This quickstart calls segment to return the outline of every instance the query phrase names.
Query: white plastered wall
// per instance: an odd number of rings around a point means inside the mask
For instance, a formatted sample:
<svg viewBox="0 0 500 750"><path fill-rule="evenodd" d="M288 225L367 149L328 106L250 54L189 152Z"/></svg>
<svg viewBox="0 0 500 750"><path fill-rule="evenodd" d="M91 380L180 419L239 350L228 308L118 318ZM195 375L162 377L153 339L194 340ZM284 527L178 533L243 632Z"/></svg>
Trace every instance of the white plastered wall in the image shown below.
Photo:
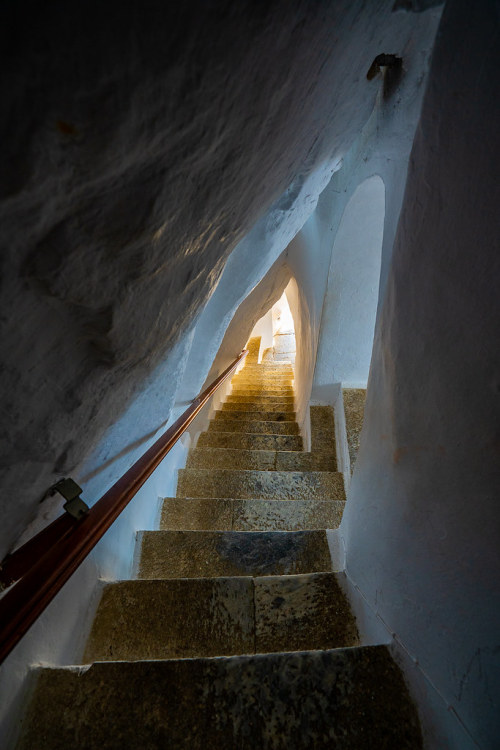
<svg viewBox="0 0 500 750"><path fill-rule="evenodd" d="M350 199L344 211L334 242L327 289L324 302L320 341L315 376L315 384L340 383L345 387L365 388L368 378L378 300L385 210L385 189L383 181L377 174L361 183Z"/></svg>
<svg viewBox="0 0 500 750"><path fill-rule="evenodd" d="M273 326L272 307L259 319L252 330L249 338L258 337L261 339L259 349L258 362L262 362L262 357L265 350L273 346Z"/></svg>
<svg viewBox="0 0 500 750"><path fill-rule="evenodd" d="M498 123L500 119L498 11L492 2L469 3L458 0L445 8L414 146L395 247L376 332L361 444L341 529L346 551L347 575L368 607L392 635L394 652L404 669L421 711L427 749L452 750L493 749L498 747L500 680L500 554L498 442L500 368L498 338L499 329L498 170L491 167L499 155Z"/></svg>

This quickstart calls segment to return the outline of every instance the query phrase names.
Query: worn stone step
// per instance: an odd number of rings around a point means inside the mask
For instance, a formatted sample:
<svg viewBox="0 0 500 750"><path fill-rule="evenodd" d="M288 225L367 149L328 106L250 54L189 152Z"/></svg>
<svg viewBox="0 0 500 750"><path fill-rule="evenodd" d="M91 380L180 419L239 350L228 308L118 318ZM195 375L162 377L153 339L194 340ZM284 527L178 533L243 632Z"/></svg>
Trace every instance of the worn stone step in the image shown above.
<svg viewBox="0 0 500 750"><path fill-rule="evenodd" d="M160 528L167 530L190 530L289 531L295 531L319 529L334 529L340 525L345 504L345 501L317 500L298 500L290 501L276 500L217 498L165 498L163 502Z"/></svg>
<svg viewBox="0 0 500 750"><path fill-rule="evenodd" d="M285 363L278 365L274 363L269 363L255 364L249 363L236 374L246 374L253 377L255 375L265 375L263 376L273 375L293 377L294 375L294 368L289 364L285 364Z"/></svg>
<svg viewBox="0 0 500 750"><path fill-rule="evenodd" d="M186 468L178 471L177 497L238 498L288 500L293 501L302 499L345 500L343 474L335 472L304 472L225 469L204 469Z"/></svg>
<svg viewBox="0 0 500 750"><path fill-rule="evenodd" d="M223 409L214 411L213 419L227 420L236 419L242 421L291 421L295 421L295 412L290 410L288 411L275 411L271 410L267 411L259 410L251 411L242 409L238 410L232 409Z"/></svg>
<svg viewBox="0 0 500 750"><path fill-rule="evenodd" d="M207 448L197 447L190 452L187 459L186 468L204 468L237 469L269 471L336 471L336 462L334 453L316 454L299 451L285 451L245 450L234 448Z"/></svg>
<svg viewBox="0 0 500 750"><path fill-rule="evenodd" d="M290 376L276 375L251 375L242 373L234 376L231 382L234 385L242 387L248 386L255 387L265 387L267 386L276 388L283 386L292 386L294 378Z"/></svg>
<svg viewBox="0 0 500 750"><path fill-rule="evenodd" d="M248 421L215 419L210 421L208 431L226 432L238 432L258 434L285 435L298 435L299 431L298 424L293 421L280 422L260 420Z"/></svg>
<svg viewBox="0 0 500 750"><path fill-rule="evenodd" d="M301 575L261 577L255 580L255 653L298 651L354 646L359 642L356 622L334 572Z"/></svg>
<svg viewBox="0 0 500 750"><path fill-rule="evenodd" d="M86 750L107 750L177 748L204 750L208 747L273 750L290 750L301 748L348 750L373 750L377 748L404 750L422 750L422 740L416 711L410 699L401 671L392 659L387 646L366 646L335 650L264 654L223 658L97 663L86 669L38 667L32 702L24 723L18 750L64 750L77 746Z"/></svg>
<svg viewBox="0 0 500 750"><path fill-rule="evenodd" d="M231 393L241 393L254 392L259 393L264 392L275 393L273 392L286 393L293 396L295 390L293 384L273 384L249 383L242 385L232 382Z"/></svg>
<svg viewBox="0 0 500 750"><path fill-rule="evenodd" d="M258 393L266 395L273 395L280 393L287 395L292 395L294 392L294 387L292 382L281 383L258 380L234 381L233 379L232 384L232 392L243 393Z"/></svg>
<svg viewBox="0 0 500 750"><path fill-rule="evenodd" d="M217 531L159 531L142 531L141 538L142 545L139 572L139 578L151 579L158 578L283 575L331 571L331 559L326 534L324 530L263 532Z"/></svg>
<svg viewBox="0 0 500 750"><path fill-rule="evenodd" d="M277 470L286 471L337 472L337 468L336 457L334 453L320 453L281 451L278 456L276 466Z"/></svg>
<svg viewBox="0 0 500 750"><path fill-rule="evenodd" d="M148 659L187 658L334 648L358 645L356 624L334 572L293 576L249 577L121 581L105 585L84 654L83 662Z"/></svg>
<svg viewBox="0 0 500 750"><path fill-rule="evenodd" d="M275 395L263 395L249 394L241 395L233 393L226 397L224 404L241 404L254 403L260 405L258 406L269 404L276 405L293 406L294 402L294 398L293 395L288 396L288 395L283 396Z"/></svg>
<svg viewBox="0 0 500 750"><path fill-rule="evenodd" d="M298 435L254 434L246 433L207 431L200 434L197 444L197 447L231 448L249 450L268 450L291 451L301 451L303 446L303 441L302 436Z"/></svg>
<svg viewBox="0 0 500 750"><path fill-rule="evenodd" d="M271 390L275 390L293 392L294 390L294 385L291 383L274 383L272 382L267 385L263 385L259 382L253 381L249 384L242 385L232 381L232 391L253 389L254 390L259 390L263 388L268 388Z"/></svg>
<svg viewBox="0 0 500 750"><path fill-rule="evenodd" d="M257 379L273 381L274 380L282 381L293 380L294 378L294 371L285 371L280 369L280 371L264 370L260 368L250 370L248 369L244 369L235 374L232 379L233 381L239 379L257 380Z"/></svg>
<svg viewBox="0 0 500 750"><path fill-rule="evenodd" d="M251 399L256 396L260 400L261 398L279 400L287 400L293 398L294 400L294 391L291 387L289 388L266 389L264 388L234 388L228 396L227 398L229 399L234 396L237 397L245 397Z"/></svg>
<svg viewBox="0 0 500 750"><path fill-rule="evenodd" d="M285 401L281 400L269 399L266 401L227 401L222 404L221 411L224 412L261 412L265 413L274 412L287 412L294 413L294 407L293 400Z"/></svg>
<svg viewBox="0 0 500 750"><path fill-rule="evenodd" d="M259 354L261 337L254 337L246 344L245 349L247 349L248 353L245 359L245 363L254 357L258 357Z"/></svg>
<svg viewBox="0 0 500 750"><path fill-rule="evenodd" d="M255 653L255 623L253 578L247 577L165 580L131 580L108 584L104 588L84 655L84 662L111 660L157 659Z"/></svg>

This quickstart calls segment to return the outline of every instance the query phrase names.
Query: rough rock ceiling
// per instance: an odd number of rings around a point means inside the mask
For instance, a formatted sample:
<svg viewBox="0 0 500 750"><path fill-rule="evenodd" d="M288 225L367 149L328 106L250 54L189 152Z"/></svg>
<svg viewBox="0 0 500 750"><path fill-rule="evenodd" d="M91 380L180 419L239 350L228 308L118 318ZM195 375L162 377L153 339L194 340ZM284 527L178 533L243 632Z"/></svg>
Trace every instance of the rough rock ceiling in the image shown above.
<svg viewBox="0 0 500 750"><path fill-rule="evenodd" d="M3 496L0 507L6 549L30 518L42 491L59 472L71 471L130 400L135 388L186 330L213 291L233 247L295 179L306 176L327 159L340 159L372 111L378 88L365 78L372 59L384 49L392 28L411 27L411 15L392 12L393 2L387 0L322 2L292 0L171 3L152 2L9 3L1 11L3 98L0 125L4 162L0 175L0 213L2 224L2 416Z"/></svg>

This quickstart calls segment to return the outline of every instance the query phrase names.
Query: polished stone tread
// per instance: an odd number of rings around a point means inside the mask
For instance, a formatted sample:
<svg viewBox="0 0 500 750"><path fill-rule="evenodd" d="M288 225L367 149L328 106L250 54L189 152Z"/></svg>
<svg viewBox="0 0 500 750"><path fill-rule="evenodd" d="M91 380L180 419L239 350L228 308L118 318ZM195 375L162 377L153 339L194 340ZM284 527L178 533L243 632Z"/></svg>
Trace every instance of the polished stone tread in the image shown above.
<svg viewBox="0 0 500 750"><path fill-rule="evenodd" d="M340 525L345 503L341 501L305 500L283 501L283 500L192 498L164 498L162 510L160 528L165 530L250 531L298 531L316 529L334 529Z"/></svg>
<svg viewBox="0 0 500 750"><path fill-rule="evenodd" d="M178 471L177 497L236 498L255 498L281 500L331 499L345 500L343 475L338 472L318 472L264 471L233 469L204 469L186 468Z"/></svg>
<svg viewBox="0 0 500 750"><path fill-rule="evenodd" d="M138 578L172 578L197 577L284 575L331 571L331 559L325 530L263 532L217 531L167 531L142 531L142 547Z"/></svg>
<svg viewBox="0 0 500 750"><path fill-rule="evenodd" d="M42 668L37 671L37 683L18 750L66 750L72 747L88 750L107 750L177 748L204 750L210 747L224 749L261 750L373 750L377 748L404 750L420 750L422 743L417 714L411 703L402 675L385 646L368 646L354 648L222 658L98 663L88 668Z"/></svg>

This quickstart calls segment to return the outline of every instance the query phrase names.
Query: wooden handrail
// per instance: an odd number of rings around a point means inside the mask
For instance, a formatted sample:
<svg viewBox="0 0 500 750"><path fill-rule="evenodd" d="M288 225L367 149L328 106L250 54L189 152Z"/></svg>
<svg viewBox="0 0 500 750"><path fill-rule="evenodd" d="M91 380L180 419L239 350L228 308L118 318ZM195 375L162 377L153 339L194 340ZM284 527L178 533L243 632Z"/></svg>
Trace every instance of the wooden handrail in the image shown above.
<svg viewBox="0 0 500 750"><path fill-rule="evenodd" d="M176 421L90 509L88 513L78 522L64 520L67 514L60 517L16 552L16 575L25 570L21 579L0 599L0 664L52 600L143 485L190 424L211 396L231 374L249 352L244 349L233 363L204 391L200 394ZM49 540L53 543L40 555L42 543Z"/></svg>

